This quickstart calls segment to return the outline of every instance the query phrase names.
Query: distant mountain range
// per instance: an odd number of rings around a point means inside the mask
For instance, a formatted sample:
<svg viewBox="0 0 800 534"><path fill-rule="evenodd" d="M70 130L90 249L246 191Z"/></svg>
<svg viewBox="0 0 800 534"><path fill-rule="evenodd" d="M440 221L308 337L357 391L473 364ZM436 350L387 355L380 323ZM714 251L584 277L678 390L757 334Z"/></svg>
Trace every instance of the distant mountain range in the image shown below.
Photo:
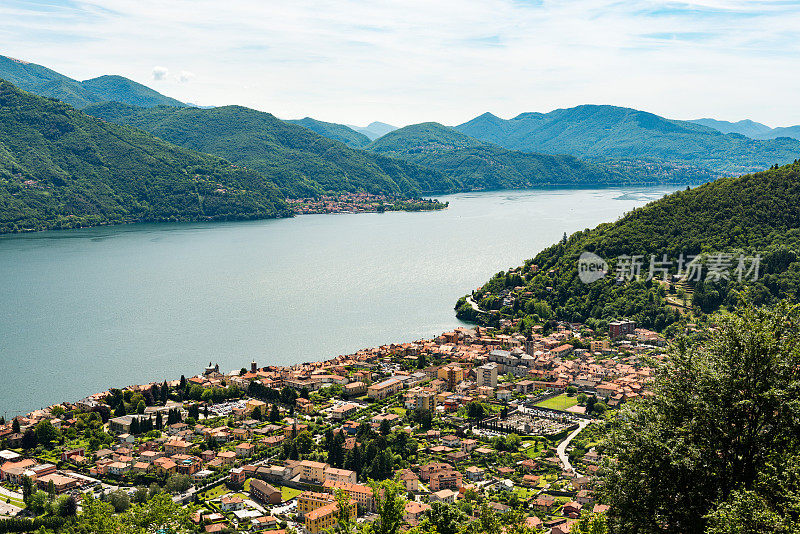
<svg viewBox="0 0 800 534"><path fill-rule="evenodd" d="M583 105L574 108L560 109L547 113L524 113L507 121L488 112L454 128L466 135L513 150L551 154L567 154L591 161L625 160L694 167L717 175L736 175L767 168L776 163L781 164L793 161L800 153L800 141L786 138L767 140L756 140L734 134L724 134L712 128L690 122L667 119L651 113L621 107L597 105Z"/></svg>
<svg viewBox="0 0 800 534"><path fill-rule="evenodd" d="M0 233L18 231L76 227L131 222L246 219L288 216L290 212L282 195L271 181L255 171L235 167L221 158L188 150L154 137L142 131L94 118L63 103L22 91L10 83L0 79Z"/></svg>
<svg viewBox="0 0 800 534"><path fill-rule="evenodd" d="M289 197L315 196L319 194L363 191L401 196L451 192L463 189L458 181L435 170L372 153L353 149L344 144L318 135L305 127L278 119L271 114L239 106L225 106L208 109L165 107L141 108L118 103L106 103L86 107L85 112L106 120L136 127L181 146L222 157L236 164L258 171L274 182Z"/></svg>
<svg viewBox="0 0 800 534"><path fill-rule="evenodd" d="M148 107L160 105L185 106L185 104L175 99L165 96L150 88L121 76L107 75L83 81L78 81L39 65L0 55L0 78L9 81L18 87L41 96L55 98L78 108L83 108L89 105L107 101L115 101L137 106Z"/></svg>
<svg viewBox="0 0 800 534"><path fill-rule="evenodd" d="M584 162L571 156L556 156L526 153L508 150L496 145L480 141L438 123L423 123L397 129L379 138L365 149L381 154L409 161L438 170L459 180L465 188L475 190L534 187L548 185L601 185L625 183L625 177L602 167Z"/></svg>
<svg viewBox="0 0 800 534"><path fill-rule="evenodd" d="M398 127L380 122L373 122L365 127L361 127L350 125L346 125L350 128L355 131L363 134L368 137L372 141L394 130L398 129Z"/></svg>
<svg viewBox="0 0 800 534"><path fill-rule="evenodd" d="M723 133L737 133L755 139L774 139L780 137L788 137L800 140L800 125L785 127L771 128L761 123L755 122L749 119L736 122L723 121L707 118L702 119L698 119L687 121L694 123L703 125L717 130Z"/></svg>

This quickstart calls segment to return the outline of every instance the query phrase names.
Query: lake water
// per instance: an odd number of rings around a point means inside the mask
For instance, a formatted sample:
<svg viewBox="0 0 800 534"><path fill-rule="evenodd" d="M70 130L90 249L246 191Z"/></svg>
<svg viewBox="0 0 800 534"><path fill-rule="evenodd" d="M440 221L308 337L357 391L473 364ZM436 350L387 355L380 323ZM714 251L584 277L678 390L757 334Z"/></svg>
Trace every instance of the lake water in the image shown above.
<svg viewBox="0 0 800 534"><path fill-rule="evenodd" d="M664 186L644 189L565 189L510 191L449 195L450 208L439 212L301 216L292 219L226 223L135 225L0 237L0 413L7 417L65 400L73 401L103 389L197 374L212 360L226 371L246 366L255 358L259 366L320 360L385 343L411 341L440 333L460 324L453 312L454 302L497 272L519 264L567 233L617 219L620 215L678 187Z"/></svg>

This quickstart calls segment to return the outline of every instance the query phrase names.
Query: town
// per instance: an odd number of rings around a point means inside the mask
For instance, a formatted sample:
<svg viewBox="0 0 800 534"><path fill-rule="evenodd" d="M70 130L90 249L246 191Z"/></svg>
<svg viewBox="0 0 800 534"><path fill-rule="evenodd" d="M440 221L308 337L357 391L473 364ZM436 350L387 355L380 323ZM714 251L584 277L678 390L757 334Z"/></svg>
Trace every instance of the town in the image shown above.
<svg viewBox="0 0 800 534"><path fill-rule="evenodd" d="M393 480L404 493L404 530L441 515L443 505L464 517L519 512L530 532L567 533L579 518L602 513L608 508L596 499L594 488L603 455L597 448L609 410L646 394L652 370L646 361L663 358L663 338L624 319L609 324L609 335L602 335L581 324L558 323L548 331L537 325L531 335L505 334L488 327L458 328L432 339L375 347L325 361L284 367L251 365L226 374L212 363L196 376L111 390L16 417L0 426L0 515L33 518L47 509L77 509L88 496L112 503L118 513L161 492L189 510L198 532L292 531L315 534L332 529L345 516L360 523L374 521L385 481Z"/></svg>
<svg viewBox="0 0 800 534"><path fill-rule="evenodd" d="M390 211L427 211L447 208L447 204L435 200L425 199L403 198L378 194L362 193L344 193L337 195L323 195L312 198L287 198L287 203L294 214L325 214L348 213L370 213Z"/></svg>

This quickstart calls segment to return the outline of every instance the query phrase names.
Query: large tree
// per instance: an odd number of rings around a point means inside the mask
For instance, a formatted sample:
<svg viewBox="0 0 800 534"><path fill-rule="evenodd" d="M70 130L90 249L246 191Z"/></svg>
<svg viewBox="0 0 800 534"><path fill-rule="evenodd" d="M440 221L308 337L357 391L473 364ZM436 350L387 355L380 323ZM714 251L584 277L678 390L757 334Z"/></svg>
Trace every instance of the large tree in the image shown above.
<svg viewBox="0 0 800 534"><path fill-rule="evenodd" d="M769 500L773 497L758 492L767 469L786 474L799 449L800 421L800 315L797 308L783 303L773 309L747 307L730 314L716 316L705 340L694 345L681 340L658 368L651 388L653 395L625 406L614 422L605 447L611 459L604 471L603 492L611 507L610 519L615 531L634 533L694 534L706 531L711 513L713 526L730 519L733 510L743 511L757 498ZM795 479L786 492L797 492L798 486ZM755 532L746 523L737 532ZM781 509L780 503L770 503L774 508Z"/></svg>

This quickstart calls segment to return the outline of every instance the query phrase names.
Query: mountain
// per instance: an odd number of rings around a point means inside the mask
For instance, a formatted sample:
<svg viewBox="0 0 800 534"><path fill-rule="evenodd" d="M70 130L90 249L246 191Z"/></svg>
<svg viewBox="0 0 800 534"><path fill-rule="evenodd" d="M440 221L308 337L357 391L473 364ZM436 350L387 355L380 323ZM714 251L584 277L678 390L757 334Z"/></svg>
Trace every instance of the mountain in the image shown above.
<svg viewBox="0 0 800 534"><path fill-rule="evenodd" d="M445 173L458 179L466 190L474 190L535 187L543 185L618 184L626 181L622 175L582 161L570 156L553 156L508 150L496 145L480 141L440 124L431 122L407 126L393 131L378 139L368 146L368 150L395 158L407 160Z"/></svg>
<svg viewBox="0 0 800 534"><path fill-rule="evenodd" d="M512 119L506 120L487 113L456 127L458 131L481 140L519 151L571 155L593 161L625 160L684 166L720 176L740 174L766 168L778 163L793 161L800 153L800 141L784 138L769 140L754 140L738 134L724 134L706 126L684 121L671 120L649 113L628 108L597 105L583 105L574 108L560 109L547 113L523 113Z"/></svg>
<svg viewBox="0 0 800 534"><path fill-rule="evenodd" d="M232 162L260 172L279 186L288 197L316 196L320 194L362 191L403 196L455 191L460 188L459 183L444 174L406 162L350 148L343 144L320 136L304 127L279 120L271 114L239 106L227 106L208 109L165 107L143 108L116 103L108 103L87 107L87 112L103 119L139 128L181 146L223 157Z"/></svg>
<svg viewBox="0 0 800 534"><path fill-rule="evenodd" d="M0 232L62 228L146 221L182 221L244 219L289 216L287 205L274 184L255 171L237 168L221 158L181 148L139 130L107 122L88 115L64 103L25 92L0 79Z"/></svg>
<svg viewBox="0 0 800 534"><path fill-rule="evenodd" d="M723 133L738 133L754 139L775 139L779 137L787 137L800 140L800 125L784 127L771 128L765 125L749 120L742 120L735 123L710 119L697 119L689 121L695 123L704 125L717 130Z"/></svg>
<svg viewBox="0 0 800 534"><path fill-rule="evenodd" d="M762 134L766 134L772 131L772 128L763 124L747 119L734 122L725 121L707 118L686 121L693 123L703 125L721 132L725 134L732 133L737 133L748 137L755 138Z"/></svg>
<svg viewBox="0 0 800 534"><path fill-rule="evenodd" d="M397 127L381 122L373 122L365 127L361 127L348 125L348 127L367 136L372 141L388 133L397 129Z"/></svg>
<svg viewBox="0 0 800 534"><path fill-rule="evenodd" d="M106 101L115 101L138 106L148 107L160 105L185 106L180 101L163 95L152 89L122 76L102 76L80 82L42 66L0 55L0 79L5 79L20 88L45 97L55 98L78 108Z"/></svg>
<svg viewBox="0 0 800 534"><path fill-rule="evenodd" d="M581 231L544 250L520 268L498 274L475 293L474 298L484 308L499 310L503 299L501 291L522 286L513 308L543 319L556 318L579 321L604 331L609 320L626 317L636 320L637 325L662 331L678 319L684 291L687 304L697 313L713 311L721 306L734 306L746 296L758 305L774 303L779 298L798 300L800 281L800 159L791 165L733 178L723 178L695 188L679 191L632 211L616 222L603 224L592 230ZM706 253L699 281L687 276L676 286L646 280L652 256L660 263L666 255L667 263L657 265L676 275L681 255L684 260L682 274L686 276L686 266L691 256ZM591 252L609 263L608 276L589 283L582 281L578 271L578 259L586 252ZM459 317L498 324L502 312L477 316L471 305L463 297L457 304ZM636 282L628 276L634 269L632 257L641 257L641 278ZM756 255L760 255L757 271L751 271ZM737 273L740 255L744 255L743 270ZM719 277L710 274L714 265L718 266ZM656 269L657 278L663 279L663 274Z"/></svg>
<svg viewBox="0 0 800 534"><path fill-rule="evenodd" d="M367 145L371 142L370 138L363 134L354 130L347 126L339 124L320 121L309 117L305 118L285 121L302 126L324 137L342 142L354 148L361 148Z"/></svg>

